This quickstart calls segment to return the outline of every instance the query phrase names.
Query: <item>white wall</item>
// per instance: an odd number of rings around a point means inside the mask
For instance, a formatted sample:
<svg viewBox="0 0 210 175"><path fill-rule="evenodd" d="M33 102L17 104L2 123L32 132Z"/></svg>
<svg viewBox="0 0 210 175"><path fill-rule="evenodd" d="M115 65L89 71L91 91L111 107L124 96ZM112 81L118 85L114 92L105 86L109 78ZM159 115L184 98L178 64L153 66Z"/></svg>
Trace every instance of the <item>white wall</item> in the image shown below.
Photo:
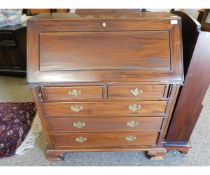
<svg viewBox="0 0 210 175"><path fill-rule="evenodd" d="M176 9L174 10L179 10L184 12L193 17L197 19L199 13L198 10L200 9ZM149 11L155 12L159 12L163 11L170 12L171 9L146 9Z"/></svg>

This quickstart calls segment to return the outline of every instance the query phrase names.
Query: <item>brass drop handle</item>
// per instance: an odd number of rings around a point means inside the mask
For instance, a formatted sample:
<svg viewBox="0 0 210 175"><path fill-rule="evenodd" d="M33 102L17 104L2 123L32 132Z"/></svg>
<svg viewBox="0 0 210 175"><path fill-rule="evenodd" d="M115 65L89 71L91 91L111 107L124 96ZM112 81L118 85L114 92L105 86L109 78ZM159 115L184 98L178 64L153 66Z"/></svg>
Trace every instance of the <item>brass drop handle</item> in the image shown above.
<svg viewBox="0 0 210 175"><path fill-rule="evenodd" d="M141 109L141 105L137 104L131 104L133 105L129 105L128 108L130 111L135 112Z"/></svg>
<svg viewBox="0 0 210 175"><path fill-rule="evenodd" d="M85 127L86 123L84 122L77 121L79 122L74 122L73 125L75 128L81 128Z"/></svg>
<svg viewBox="0 0 210 175"><path fill-rule="evenodd" d="M70 96L77 97L80 95L81 95L81 91L80 90L72 89L74 90L69 90L68 93Z"/></svg>
<svg viewBox="0 0 210 175"><path fill-rule="evenodd" d="M139 122L135 121L128 121L127 124L128 127L137 127L139 124Z"/></svg>
<svg viewBox="0 0 210 175"><path fill-rule="evenodd" d="M79 112L83 110L83 106L79 105L74 105L69 108L74 112Z"/></svg>
<svg viewBox="0 0 210 175"><path fill-rule="evenodd" d="M131 89L130 92L132 94L135 96L139 96L142 92L143 94L143 90L138 88L134 88L136 89Z"/></svg>
<svg viewBox="0 0 210 175"><path fill-rule="evenodd" d="M86 137L78 137L74 140L77 142L82 143L88 140L87 139Z"/></svg>
<svg viewBox="0 0 210 175"><path fill-rule="evenodd" d="M126 136L125 140L126 138L126 141L131 141L129 142L136 140L136 136L128 135L130 136Z"/></svg>

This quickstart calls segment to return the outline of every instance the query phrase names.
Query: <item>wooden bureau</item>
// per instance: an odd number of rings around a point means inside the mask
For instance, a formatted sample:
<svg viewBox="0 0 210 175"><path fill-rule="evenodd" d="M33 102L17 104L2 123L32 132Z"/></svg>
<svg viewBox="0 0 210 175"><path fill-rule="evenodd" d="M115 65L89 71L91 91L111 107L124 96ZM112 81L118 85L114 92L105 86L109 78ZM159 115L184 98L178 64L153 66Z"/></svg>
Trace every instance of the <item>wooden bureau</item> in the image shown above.
<svg viewBox="0 0 210 175"><path fill-rule="evenodd" d="M181 22L180 17L167 13L154 13L131 10L126 11L104 10L105 11L80 12L65 14L42 14L32 17L27 24L28 53L27 74L28 83L32 87L34 97L46 136L47 146L46 154L48 159L62 159L65 152L78 151L147 151L148 155L155 159L161 159L166 152L164 142L179 89L183 82L183 64L182 55Z"/></svg>

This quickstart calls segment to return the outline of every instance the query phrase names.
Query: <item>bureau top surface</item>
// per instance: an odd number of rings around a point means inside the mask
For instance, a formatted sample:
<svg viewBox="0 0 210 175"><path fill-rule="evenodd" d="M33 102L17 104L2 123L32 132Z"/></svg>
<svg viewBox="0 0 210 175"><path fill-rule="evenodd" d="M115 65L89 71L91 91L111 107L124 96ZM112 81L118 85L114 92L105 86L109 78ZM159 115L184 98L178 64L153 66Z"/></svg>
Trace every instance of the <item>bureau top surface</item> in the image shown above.
<svg viewBox="0 0 210 175"><path fill-rule="evenodd" d="M181 18L173 14L166 12L141 12L138 10L106 10L96 11L98 10L90 11L83 11L78 10L74 13L57 13L39 14L29 19L32 20L83 20L92 19L90 20L99 19L132 19L143 20L168 19L179 19Z"/></svg>

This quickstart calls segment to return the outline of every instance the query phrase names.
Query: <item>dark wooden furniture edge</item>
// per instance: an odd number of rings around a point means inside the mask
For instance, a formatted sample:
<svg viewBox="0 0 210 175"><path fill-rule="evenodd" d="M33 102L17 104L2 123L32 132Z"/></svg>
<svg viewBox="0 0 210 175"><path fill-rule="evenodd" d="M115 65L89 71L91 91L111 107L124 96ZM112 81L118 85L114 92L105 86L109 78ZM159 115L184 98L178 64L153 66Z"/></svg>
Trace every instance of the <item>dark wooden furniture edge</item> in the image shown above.
<svg viewBox="0 0 210 175"><path fill-rule="evenodd" d="M199 10L198 20L201 24L201 30L204 31L210 31L210 23L207 23L206 20L210 12L210 9L203 9Z"/></svg>
<svg viewBox="0 0 210 175"><path fill-rule="evenodd" d="M4 69L0 70L0 75L3 76L11 76L22 77L26 77L26 70L15 70L7 69Z"/></svg>
<svg viewBox="0 0 210 175"><path fill-rule="evenodd" d="M27 26L25 22L23 23L11 26L0 27L0 32L12 33L13 36L15 41L15 46L14 48L13 44L8 44L7 42L7 47L3 46L6 48L12 48L15 50L16 54L14 59L17 60L15 59L19 60L19 64L21 64L17 67L12 66L7 68L1 68L1 65L0 68L0 76L11 76L22 77L26 77L26 39L26 30ZM7 61L10 62L12 61Z"/></svg>
<svg viewBox="0 0 210 175"><path fill-rule="evenodd" d="M40 117L46 131L45 132L48 137L47 138L48 145L46 151L46 155L48 159L53 160L63 160L66 152L87 151L147 151L147 155L152 159L159 160L163 158L169 148L166 143L165 148L158 140L158 144L155 148L153 145L149 147L145 146L139 147L135 146L129 147L113 147L111 148L103 147L96 149L81 149L69 147L73 149L64 149L58 150L56 146L54 146L52 138L49 131L49 126L46 119L43 108L42 104L43 100L41 89L43 86L48 85L52 86L56 84L60 85L67 84L77 84L90 82L95 83L103 84L111 79L114 83L118 82L123 83L132 83L136 78L136 74L141 73L134 70L131 73L133 74L124 73L120 72L119 75L120 79L112 75L113 72L109 71L111 75L108 75L105 71L102 75L103 79L93 79L91 73L89 77L87 75L81 74L79 78L76 76L76 73L72 74L73 77L77 77L77 83L74 79L71 81L57 81L56 79L52 81L47 80L46 76L42 75L38 76L36 70L39 71L39 63L37 60L36 65L38 69L30 70L30 66L28 66L28 83L33 87L34 85L33 93L40 113ZM181 66L176 66L178 70L173 73L173 71L167 74L162 73L161 75L156 74L154 79L152 74L145 74L149 78L142 77L142 75L137 77L139 81L134 83L159 84L166 84L172 87L170 91L168 92L168 96L172 96L176 97L178 93L179 86L183 83L183 70L181 64L178 64ZM177 54L177 58L178 57L182 58L182 52L176 52L182 49L182 42L180 42L181 36L181 31L177 25L171 30L176 33L179 37L171 34L172 42L180 44L176 44L176 49L173 50L173 54ZM38 29L32 23L36 23L34 19L29 28L35 31L30 33L34 38L29 39L28 42L30 47L38 51L37 45L38 41L37 33ZM161 132L161 137L163 141L170 121L171 116L167 118L169 119L162 125L164 128L163 132ZM181 22L179 17L176 16L173 18L178 20L178 25L181 26ZM170 106L174 106L174 101L170 100ZM173 110L168 110L167 113L171 114ZM45 19L39 21L43 24ZM36 83L40 85L40 88L35 85ZM30 75L34 75L31 77L35 79L30 79ZM56 74L59 75L59 71L56 71ZM33 43L36 46L31 47ZM164 20L169 18L165 17L164 16ZM34 57L33 53L30 57ZM28 54L31 53L28 49ZM37 56L38 52L34 54ZM33 62L30 63L33 65ZM155 71L151 73L155 73ZM170 77L166 77L170 75ZM30 62L31 60L27 61Z"/></svg>
<svg viewBox="0 0 210 175"><path fill-rule="evenodd" d="M210 44L210 32L200 32L194 52L191 60L184 85L181 92L175 109L167 136L165 146L168 147L168 150L184 148L181 151L186 148L186 150L189 149L189 143L190 137L192 133L201 111L203 107L202 102L206 92L209 86L210 80L210 71L209 67L210 63L210 50L207 48ZM185 106L185 108L182 107Z"/></svg>
<svg viewBox="0 0 210 175"><path fill-rule="evenodd" d="M201 24L194 18L193 18L185 13L181 11L172 11L170 12L181 17L182 19L182 31L183 49L183 53L184 71L184 75L186 78L187 71L189 67L189 66L192 56L196 43L201 27Z"/></svg>
<svg viewBox="0 0 210 175"><path fill-rule="evenodd" d="M152 160L163 160L166 153L167 153L167 149L166 148L158 147L150 147L152 148L144 147L128 147L122 148L121 146L119 150L119 147L113 148L100 148L80 149L82 148L78 149L71 148L73 149L68 149L64 150L54 149L49 146L47 146L45 154L47 159L50 160L54 160L52 161L59 160L64 160L65 156L66 153L71 152L79 152L83 151L88 152L129 152L142 151L146 151L146 156Z"/></svg>
<svg viewBox="0 0 210 175"><path fill-rule="evenodd" d="M187 154L190 148L192 148L191 143L189 142L185 143L187 142L182 142L184 143L180 142L179 143L171 142L173 143L167 142L165 144L164 142L164 147L165 147L167 152L176 150L183 154Z"/></svg>

